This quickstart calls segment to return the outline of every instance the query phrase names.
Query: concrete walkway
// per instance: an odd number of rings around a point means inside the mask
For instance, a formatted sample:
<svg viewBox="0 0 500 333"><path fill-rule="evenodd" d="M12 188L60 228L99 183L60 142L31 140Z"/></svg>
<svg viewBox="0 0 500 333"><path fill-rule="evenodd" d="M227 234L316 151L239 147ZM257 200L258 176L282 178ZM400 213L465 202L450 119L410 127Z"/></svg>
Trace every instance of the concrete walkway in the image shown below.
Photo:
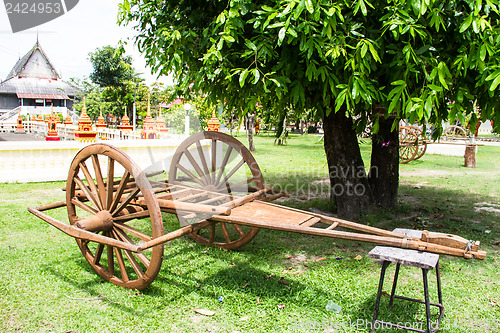
<svg viewBox="0 0 500 333"><path fill-rule="evenodd" d="M44 139L40 137L31 135L30 134L12 133L0 133L0 141L44 141Z"/></svg>

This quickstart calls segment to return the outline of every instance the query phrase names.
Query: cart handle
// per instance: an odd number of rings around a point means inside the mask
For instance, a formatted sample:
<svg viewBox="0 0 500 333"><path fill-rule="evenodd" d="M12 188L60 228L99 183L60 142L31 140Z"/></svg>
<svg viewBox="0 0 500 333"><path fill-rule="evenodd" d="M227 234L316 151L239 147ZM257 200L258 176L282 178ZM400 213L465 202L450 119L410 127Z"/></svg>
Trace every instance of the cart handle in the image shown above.
<svg viewBox="0 0 500 333"><path fill-rule="evenodd" d="M139 252L139 246L131 244L116 240L115 239L96 234L79 228L73 225L69 225L61 222L41 212L37 208L28 207L28 211L48 223L55 227L66 234L75 238L88 241L93 241L107 245L134 252Z"/></svg>

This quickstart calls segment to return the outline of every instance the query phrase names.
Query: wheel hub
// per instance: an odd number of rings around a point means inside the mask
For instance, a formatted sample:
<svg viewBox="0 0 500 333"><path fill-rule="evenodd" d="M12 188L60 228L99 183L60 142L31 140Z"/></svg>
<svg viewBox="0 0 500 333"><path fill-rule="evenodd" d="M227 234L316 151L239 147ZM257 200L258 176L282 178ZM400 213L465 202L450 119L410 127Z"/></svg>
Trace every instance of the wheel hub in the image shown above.
<svg viewBox="0 0 500 333"><path fill-rule="evenodd" d="M113 218L111 214L106 210L104 210L99 212L92 216L78 220L75 224L78 228L86 230L91 232L108 231L112 229L113 225Z"/></svg>

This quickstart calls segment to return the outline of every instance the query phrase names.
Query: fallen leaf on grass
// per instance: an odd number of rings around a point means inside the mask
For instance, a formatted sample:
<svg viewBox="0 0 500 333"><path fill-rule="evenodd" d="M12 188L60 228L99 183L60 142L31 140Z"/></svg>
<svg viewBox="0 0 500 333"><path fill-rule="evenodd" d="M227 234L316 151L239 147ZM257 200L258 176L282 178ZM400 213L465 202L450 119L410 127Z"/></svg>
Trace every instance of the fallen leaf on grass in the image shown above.
<svg viewBox="0 0 500 333"><path fill-rule="evenodd" d="M207 316L211 316L215 315L215 312L211 310L196 308L194 308L194 311L199 314Z"/></svg>
<svg viewBox="0 0 500 333"><path fill-rule="evenodd" d="M256 301L257 304L260 304L260 298L257 298Z"/></svg>
<svg viewBox="0 0 500 333"><path fill-rule="evenodd" d="M287 259L291 259L294 257L291 255L289 255L285 258Z"/></svg>
<svg viewBox="0 0 500 333"><path fill-rule="evenodd" d="M278 304L277 307L278 309L282 309L286 306L283 304Z"/></svg>
<svg viewBox="0 0 500 333"><path fill-rule="evenodd" d="M293 267L288 267L285 269L289 270L293 270Z"/></svg>
<svg viewBox="0 0 500 333"><path fill-rule="evenodd" d="M364 257L360 256L362 255L358 255L353 259L359 261L360 260Z"/></svg>
<svg viewBox="0 0 500 333"><path fill-rule="evenodd" d="M284 285L288 285L288 281L284 280L284 279L282 276L278 282L284 284Z"/></svg>
<svg viewBox="0 0 500 333"><path fill-rule="evenodd" d="M250 283L246 283L242 288L246 288L249 284Z"/></svg>
<svg viewBox="0 0 500 333"><path fill-rule="evenodd" d="M391 295L386 292L387 291L382 291L381 294L387 296L391 297L389 296Z"/></svg>
<svg viewBox="0 0 500 333"><path fill-rule="evenodd" d="M315 261L319 261L326 260L326 258L319 258L317 259L313 260Z"/></svg>
<svg viewBox="0 0 500 333"><path fill-rule="evenodd" d="M489 300L490 300L492 306L499 306L500 308L500 302L492 301L494 300L490 298Z"/></svg>
<svg viewBox="0 0 500 333"><path fill-rule="evenodd" d="M271 278L276 276L273 274L269 275L268 275L264 278L266 279Z"/></svg>

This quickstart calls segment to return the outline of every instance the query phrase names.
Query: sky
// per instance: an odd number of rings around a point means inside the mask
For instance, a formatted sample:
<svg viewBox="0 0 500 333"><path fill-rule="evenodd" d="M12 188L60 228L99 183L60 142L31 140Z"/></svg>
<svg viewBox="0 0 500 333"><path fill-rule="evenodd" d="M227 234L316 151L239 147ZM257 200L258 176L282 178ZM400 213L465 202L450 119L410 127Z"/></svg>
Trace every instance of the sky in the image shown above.
<svg viewBox="0 0 500 333"><path fill-rule="evenodd" d="M132 56L134 68L150 84L157 81L172 85L172 80L168 77L162 77L156 81L156 75L152 75L143 58L133 43L133 37L137 33L130 27L118 26L117 21L118 4L120 0L80 0L78 4L64 15L37 27L13 34L4 5L0 1L0 81L4 80L19 58L29 52L36 42L37 34L41 45L46 54L60 75L65 80L88 77L92 71L92 66L89 60L89 53L95 51L96 48L108 45L116 46L120 40L130 39L126 45L127 54Z"/></svg>

